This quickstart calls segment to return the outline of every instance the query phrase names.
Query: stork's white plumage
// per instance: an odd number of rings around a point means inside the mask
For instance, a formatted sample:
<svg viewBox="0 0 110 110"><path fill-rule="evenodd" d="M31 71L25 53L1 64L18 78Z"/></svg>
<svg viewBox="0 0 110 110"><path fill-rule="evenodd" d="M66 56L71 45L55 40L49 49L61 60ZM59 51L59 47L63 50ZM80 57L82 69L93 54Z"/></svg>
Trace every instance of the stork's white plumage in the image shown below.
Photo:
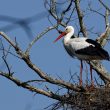
<svg viewBox="0 0 110 110"><path fill-rule="evenodd" d="M74 28L71 26L67 26L65 29L65 31L61 33L61 34L54 42L58 41L60 38L64 36L64 41L63 39L64 46L66 50L71 57L76 57L81 61L80 76L80 86L82 86L82 71L83 65L82 60L90 61L93 60L110 60L110 58L108 52L103 49L100 44L95 41L94 40L82 37L81 39L81 37L79 38L74 37ZM92 67L90 66L91 80L93 86L92 71Z"/></svg>

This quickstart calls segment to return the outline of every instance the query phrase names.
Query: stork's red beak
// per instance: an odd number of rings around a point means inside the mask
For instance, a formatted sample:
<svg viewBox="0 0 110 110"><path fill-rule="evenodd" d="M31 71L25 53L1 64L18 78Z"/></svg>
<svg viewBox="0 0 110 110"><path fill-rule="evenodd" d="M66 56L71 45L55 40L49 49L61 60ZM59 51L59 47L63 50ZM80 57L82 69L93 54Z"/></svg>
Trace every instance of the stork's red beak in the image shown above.
<svg viewBox="0 0 110 110"><path fill-rule="evenodd" d="M66 35L66 32L62 32L60 36L53 42L56 42L57 41L65 35Z"/></svg>

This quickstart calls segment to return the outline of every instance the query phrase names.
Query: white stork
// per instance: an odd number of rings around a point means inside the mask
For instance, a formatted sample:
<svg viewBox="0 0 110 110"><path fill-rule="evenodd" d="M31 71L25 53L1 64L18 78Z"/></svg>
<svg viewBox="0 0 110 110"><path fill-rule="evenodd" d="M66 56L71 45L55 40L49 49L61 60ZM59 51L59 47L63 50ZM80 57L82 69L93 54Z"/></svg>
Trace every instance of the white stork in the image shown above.
<svg viewBox="0 0 110 110"><path fill-rule="evenodd" d="M74 35L74 28L71 26L67 26L65 29L65 31L61 33L61 34L54 42L58 41L58 40L64 36L64 41L63 39L64 46L68 54L72 57L76 57L81 61L80 72L80 86L82 86L82 73L83 65L82 61L85 60L85 61L98 60L110 60L110 58L108 52L103 49L100 44L95 41L94 40L82 37L83 38L79 37L81 38L75 38ZM92 67L90 64L91 83L91 86L94 86L92 75Z"/></svg>

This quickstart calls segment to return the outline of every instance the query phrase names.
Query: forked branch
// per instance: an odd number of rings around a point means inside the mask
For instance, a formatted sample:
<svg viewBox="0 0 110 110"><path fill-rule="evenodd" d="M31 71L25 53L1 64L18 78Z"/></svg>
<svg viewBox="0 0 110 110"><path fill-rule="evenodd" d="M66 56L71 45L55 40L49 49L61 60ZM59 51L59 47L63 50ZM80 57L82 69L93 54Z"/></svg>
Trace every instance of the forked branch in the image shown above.
<svg viewBox="0 0 110 110"><path fill-rule="evenodd" d="M21 50L19 46L18 48L18 45L14 45L16 44L5 34L6 33L0 32L0 35L13 46L16 52L22 59L22 61L23 59L25 63L34 71L35 71L36 75L37 74L43 79L52 84L55 84L69 89L77 91L81 91L81 87L80 89L79 87L74 85L74 84L67 82L66 82L63 80L61 80L55 79L49 76L45 73L39 68L34 64L32 63L29 57L29 55L28 55Z"/></svg>
<svg viewBox="0 0 110 110"><path fill-rule="evenodd" d="M46 91L42 89L40 89L31 85L27 83L25 83L21 81L16 78L15 78L7 73L1 72L0 71L0 75L12 81L17 85L24 88L29 90L30 91L41 94L54 99L61 101L63 100L63 97L59 95L55 94L52 92Z"/></svg>

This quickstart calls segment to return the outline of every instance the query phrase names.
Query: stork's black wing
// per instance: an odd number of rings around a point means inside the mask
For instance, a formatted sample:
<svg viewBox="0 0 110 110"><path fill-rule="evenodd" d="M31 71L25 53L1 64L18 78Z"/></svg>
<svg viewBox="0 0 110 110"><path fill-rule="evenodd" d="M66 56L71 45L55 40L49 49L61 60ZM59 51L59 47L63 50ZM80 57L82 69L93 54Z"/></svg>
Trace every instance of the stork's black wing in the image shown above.
<svg viewBox="0 0 110 110"><path fill-rule="evenodd" d="M99 45L97 45L97 47L91 45L89 46L84 48L76 51L74 52L77 54L88 56L97 57L99 57L99 59L104 59L109 60L110 58L108 52L103 49L104 48L99 47Z"/></svg>
<svg viewBox="0 0 110 110"><path fill-rule="evenodd" d="M101 48L101 45L97 42L91 39L86 39L86 43L87 42L95 46L96 47Z"/></svg>

